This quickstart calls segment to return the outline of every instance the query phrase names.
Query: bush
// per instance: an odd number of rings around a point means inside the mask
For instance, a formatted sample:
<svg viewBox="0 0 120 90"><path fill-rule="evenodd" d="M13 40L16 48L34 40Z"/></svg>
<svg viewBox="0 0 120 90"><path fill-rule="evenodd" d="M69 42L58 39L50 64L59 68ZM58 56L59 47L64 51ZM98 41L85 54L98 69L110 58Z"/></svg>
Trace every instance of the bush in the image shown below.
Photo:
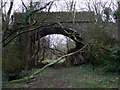
<svg viewBox="0 0 120 90"><path fill-rule="evenodd" d="M107 60L106 59L105 64L104 71L111 72L109 71L116 72L120 71L120 47L116 47L118 48L109 48L110 52L110 53Z"/></svg>
<svg viewBox="0 0 120 90"><path fill-rule="evenodd" d="M3 56L2 64L4 71L8 73L9 74L17 73L21 71L24 67L24 63L26 62L22 61L25 59L23 59L24 55L23 56L24 52L23 54L23 48L18 46L20 45L15 42L13 42L4 48L3 49L3 54L2 58Z"/></svg>
<svg viewBox="0 0 120 90"><path fill-rule="evenodd" d="M106 59L106 55L99 45L97 43L95 44L91 44L88 48L86 52L86 56L84 56L88 58L86 58L88 63L93 65L97 67L97 66L101 65L100 66L104 64L104 62Z"/></svg>

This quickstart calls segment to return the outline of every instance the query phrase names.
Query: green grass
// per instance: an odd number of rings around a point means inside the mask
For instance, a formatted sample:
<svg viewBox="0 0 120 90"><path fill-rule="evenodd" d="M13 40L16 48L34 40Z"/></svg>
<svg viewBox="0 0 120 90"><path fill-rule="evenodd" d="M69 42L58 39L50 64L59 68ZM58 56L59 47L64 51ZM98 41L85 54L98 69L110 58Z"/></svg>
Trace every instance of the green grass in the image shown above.
<svg viewBox="0 0 120 90"><path fill-rule="evenodd" d="M52 79L50 84L46 84L42 87L47 88L118 88L118 75L113 73L104 73L106 74L99 73L95 71L93 71L90 65L82 65L84 66L71 67L67 67L59 69L49 68L44 71L43 72L39 74L39 76L34 79L30 81L20 83L8 84L4 84L3 87L28 87L34 84L39 83L46 78L49 78L56 73L57 70L58 74L59 76L57 77ZM31 71L33 73L39 69L35 69ZM59 71L60 69L60 72L58 72Z"/></svg>
<svg viewBox="0 0 120 90"><path fill-rule="evenodd" d="M54 81L58 82L60 81L65 82L63 81L68 81L69 83L67 87L78 88L117 88L118 86L118 75L114 74L105 75L101 74L99 74L96 72L92 71L91 67L89 66L84 66L80 67L76 67L64 68L63 72L64 71L69 73L69 74L61 76L61 77L55 79Z"/></svg>
<svg viewBox="0 0 120 90"><path fill-rule="evenodd" d="M32 80L19 83L4 83L3 82L2 87L9 88L18 88L22 87L26 88L30 86L29 85L40 82L41 77L43 79L51 76L54 72L54 70L52 69L46 69L45 71L40 74L39 75L39 76L34 79L32 79ZM34 68L30 71L24 71L20 73L20 77L23 77L24 75L24 77L28 75L32 74L39 70L39 68Z"/></svg>

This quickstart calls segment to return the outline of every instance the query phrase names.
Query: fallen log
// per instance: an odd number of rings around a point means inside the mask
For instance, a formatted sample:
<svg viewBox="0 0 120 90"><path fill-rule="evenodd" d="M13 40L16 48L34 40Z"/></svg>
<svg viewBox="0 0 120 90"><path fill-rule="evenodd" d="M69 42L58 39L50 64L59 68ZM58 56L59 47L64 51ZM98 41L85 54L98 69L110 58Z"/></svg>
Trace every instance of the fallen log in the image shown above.
<svg viewBox="0 0 120 90"><path fill-rule="evenodd" d="M59 62L65 58L72 55L77 53L80 52L87 47L90 43L87 43L87 44L83 46L84 47L78 50L79 51L74 52L64 55L57 60L46 65L42 68L31 75L20 79L10 81L4 82L2 83L17 83L25 81L32 79L36 77L43 71L48 67Z"/></svg>

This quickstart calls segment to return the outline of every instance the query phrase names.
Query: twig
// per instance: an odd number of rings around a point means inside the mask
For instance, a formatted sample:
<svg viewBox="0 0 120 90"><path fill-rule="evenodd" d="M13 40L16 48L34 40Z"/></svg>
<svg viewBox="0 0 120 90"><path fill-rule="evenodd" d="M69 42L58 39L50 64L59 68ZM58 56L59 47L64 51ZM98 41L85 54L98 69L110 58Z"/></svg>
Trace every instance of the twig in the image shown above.
<svg viewBox="0 0 120 90"><path fill-rule="evenodd" d="M23 0L21 0L22 3L26 10L27 12L28 9L24 3Z"/></svg>
<svg viewBox="0 0 120 90"><path fill-rule="evenodd" d="M30 27L36 24L38 22L34 21L34 23L26 26L21 26L16 29L12 30L12 31L7 37L2 40L3 43L5 40L6 40L13 34L18 30L21 29L21 30L25 28Z"/></svg>
<svg viewBox="0 0 120 90"><path fill-rule="evenodd" d="M54 2L52 1L48 2L47 4L44 4L46 5L36 10L34 10L34 14L35 13L44 9L50 4Z"/></svg>
<svg viewBox="0 0 120 90"><path fill-rule="evenodd" d="M2 46L4 47L8 44L13 40L19 36L20 35L24 33L25 33L29 32L34 31L41 27L42 26L39 26L33 29L28 30L21 32L15 36Z"/></svg>

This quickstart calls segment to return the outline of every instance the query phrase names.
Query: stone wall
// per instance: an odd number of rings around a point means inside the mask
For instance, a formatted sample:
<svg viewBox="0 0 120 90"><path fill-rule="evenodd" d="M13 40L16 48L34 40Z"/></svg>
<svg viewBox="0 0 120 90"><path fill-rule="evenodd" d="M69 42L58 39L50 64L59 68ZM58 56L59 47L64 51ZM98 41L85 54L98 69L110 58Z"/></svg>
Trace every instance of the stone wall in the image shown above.
<svg viewBox="0 0 120 90"><path fill-rule="evenodd" d="M95 20L94 15L95 17L94 12L87 12L83 11L85 12L74 12L76 13L70 12L48 12L50 13L46 12L43 12L37 13L33 15L33 19L34 19L39 22L41 22L45 17L45 22L53 22L51 23L59 22L63 22L78 21L87 21L91 20L91 21ZM21 22L21 21L25 16L25 14L23 13L16 13L14 14L15 18L15 22Z"/></svg>

